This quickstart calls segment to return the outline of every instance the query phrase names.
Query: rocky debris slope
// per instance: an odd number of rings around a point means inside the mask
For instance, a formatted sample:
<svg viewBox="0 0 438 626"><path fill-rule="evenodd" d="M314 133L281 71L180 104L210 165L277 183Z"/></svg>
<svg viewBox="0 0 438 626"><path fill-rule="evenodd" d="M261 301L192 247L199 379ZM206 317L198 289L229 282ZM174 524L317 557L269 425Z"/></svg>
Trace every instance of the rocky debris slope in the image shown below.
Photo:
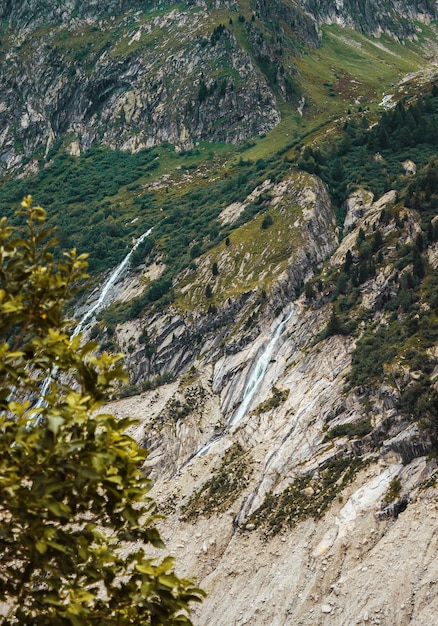
<svg viewBox="0 0 438 626"><path fill-rule="evenodd" d="M347 389L344 385L357 339L353 336L328 332L332 307L321 291L320 306L309 306L307 294L294 298L296 257L292 255L278 282L270 286L277 311L250 296L234 312L235 321L260 307L254 328L226 320L221 342L215 343L213 327L195 347L177 328L189 319L202 326L202 306L195 315L171 313L158 331L159 318L149 318L159 361L167 350L174 356L181 352L174 362L166 361L180 375L171 383L112 404L112 411L140 419L132 433L150 448L150 466L155 482L153 493L168 516L162 530L182 569L194 572L210 596L196 612L195 623L234 624L356 624L430 624L438 607L436 556L438 497L436 463L427 459L428 448L415 423L408 423L399 410L397 388L383 383L368 397L364 389ZM313 262L335 249L334 228L326 203L316 203L317 179L297 176L285 181L283 197L277 189L270 201L282 210L301 199L301 220L295 218L290 231L312 232L303 250L311 239L320 249ZM376 200L360 190L349 199L348 232L340 247L332 254L321 276L344 263L347 250L353 249L360 232L373 232L373 225L389 215L397 198L393 191ZM360 285L363 307L379 312L379 293L387 288L392 260L389 245L387 277L379 274ZM413 241L418 233L418 214L404 208L401 243ZM395 224L386 221L381 236L389 239ZM311 264L302 270L309 273L316 268ZM132 328L117 331L127 337ZM131 362L141 363L139 352ZM288 194L294 201L285 204Z"/></svg>
<svg viewBox="0 0 438 626"><path fill-rule="evenodd" d="M240 624L284 626L290 624L309 626L332 624L339 626L378 624L382 626L407 625L426 626L433 623L438 608L436 551L437 547L438 487L418 491L406 510L396 519L378 519L375 513L389 484L390 476L399 472L404 480L408 475L411 485L426 478L431 470L423 458L401 470L399 464L382 462L363 471L333 505L321 521L307 520L266 542L253 530L235 532L229 512L208 519L202 516L190 523L184 523L175 516L170 516L164 529L166 539L182 567L197 573L209 597L196 613L195 624L213 623L219 626ZM195 482L208 467L192 466L191 474L183 474L175 479L173 488L183 493L188 481ZM157 486L155 494L168 500L169 485Z"/></svg>
<svg viewBox="0 0 438 626"><path fill-rule="evenodd" d="M343 377L349 365L350 340L336 336L309 350L309 336L324 323L324 313L309 317L298 303L258 390L250 412L233 428L224 418L222 407L228 396L212 393L212 370L208 367L193 381L193 371L179 381L132 399L121 400L111 407L120 415L129 414L141 420L134 435L151 446L150 461L156 483L153 492L168 516L162 530L183 571L194 571L210 596L198 611L195 623L235 624L325 624L329 614L332 624L427 624L436 609L438 598L435 588L436 519L438 514L438 489L426 483L436 466L420 456L404 466L390 445L369 455L370 464L360 471L352 482L337 481L338 487L327 504L319 497L319 490L329 458L343 456L350 459L356 444L346 438L324 441L326 423L334 419L361 420L363 408L353 397L343 398ZM303 507L319 503L325 513L320 520L307 519L305 515L294 524L279 526L279 532L270 532L270 517L251 517L271 491L278 500L290 484L309 472L313 479L295 495ZM402 485L393 502L387 495L395 478ZM244 451L240 460L230 462L229 453L238 445ZM275 407L273 386L286 393ZM203 454L202 442L210 440L215 443ZM223 365L218 364L215 385L223 373ZM191 402L187 417L181 412ZM385 585L377 585L375 581L385 579ZM173 426L165 424L166 416Z"/></svg>

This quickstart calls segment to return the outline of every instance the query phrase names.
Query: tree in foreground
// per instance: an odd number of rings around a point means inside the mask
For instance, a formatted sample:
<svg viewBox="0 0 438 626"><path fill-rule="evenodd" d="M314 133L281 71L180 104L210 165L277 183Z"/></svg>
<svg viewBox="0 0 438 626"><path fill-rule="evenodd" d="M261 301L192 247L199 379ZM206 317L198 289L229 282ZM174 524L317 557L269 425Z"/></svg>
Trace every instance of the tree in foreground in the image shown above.
<svg viewBox="0 0 438 626"><path fill-rule="evenodd" d="M112 385L125 376L119 364L120 356L96 355L97 344L72 336L72 324L64 319L65 306L85 274L86 260L72 251L57 262L50 251L53 244L52 233L44 227L45 212L28 197L22 201L21 219L25 225L22 229L12 228L4 217L0 222L0 615L1 625L51 625L190 625L190 603L202 600L203 592L190 580L180 578L173 572L173 558L153 559L146 555L145 549L163 548L163 544L156 526L155 503L148 493L150 481L141 470L147 455L125 431L131 422L100 412ZM38 400L47 372L56 370L43 399Z"/></svg>

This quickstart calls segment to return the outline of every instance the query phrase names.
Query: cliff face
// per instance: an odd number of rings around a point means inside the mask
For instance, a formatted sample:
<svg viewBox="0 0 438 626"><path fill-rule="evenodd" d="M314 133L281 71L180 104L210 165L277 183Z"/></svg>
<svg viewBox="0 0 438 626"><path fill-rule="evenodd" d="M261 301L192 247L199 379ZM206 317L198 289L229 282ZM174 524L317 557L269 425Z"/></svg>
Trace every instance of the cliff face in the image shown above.
<svg viewBox="0 0 438 626"><path fill-rule="evenodd" d="M256 321L253 328L246 325L249 316L259 311L269 315L295 297L296 291L303 282L336 246L336 227L327 188L317 178L304 173L292 173L288 179L277 184L269 183L262 188L272 195L270 215L274 222L265 232L259 227L259 238L263 240L263 249L256 249L250 235L252 225L240 227L237 236L242 240L220 248L217 256L218 276L210 283L216 297L221 303L214 313L199 308L204 288L211 274L212 256L207 254L197 264L196 272L192 269L186 270L179 279L185 285L178 310L172 307L145 320L144 327L148 329L148 348L132 349L129 358L129 368L132 373L132 380L135 384L147 376L152 377L170 372L179 375L194 363L200 353L209 354L209 359L214 360L225 345L225 352L232 354L251 342L259 330ZM127 331L119 330L121 344L125 346L124 335L131 337L129 322ZM271 289L268 308L263 288L269 285ZM285 231L289 231L289 242L280 243ZM150 359L144 359L152 344L154 349ZM262 220L259 216L253 221L260 225ZM228 208L224 207L223 216L228 215ZM250 199L241 204L241 211ZM235 329L231 337L229 329Z"/></svg>
<svg viewBox="0 0 438 626"><path fill-rule="evenodd" d="M208 12L203 8L188 10L174 9L170 12L149 17L134 13L117 15L115 20L93 16L89 6L91 21L39 30L28 36L22 29L7 30L6 61L0 78L2 95L0 107L1 161L9 168L20 163L24 156L43 150L47 153L55 141L71 134L76 137L80 151L86 149L93 143L100 142L112 147L134 151L167 141L185 148L202 139L236 142L271 129L280 119L274 95L248 55L241 47L232 33L225 28L219 30L214 40L208 32ZM21 17L12 12L10 20L20 23Z"/></svg>
<svg viewBox="0 0 438 626"><path fill-rule="evenodd" d="M343 264L347 250L354 250L360 232L369 233L395 205L396 193L389 192L374 202L370 194L357 192L349 201L348 234L338 248L328 199L324 187L313 177L293 175L274 191L272 202L280 215L298 204L301 218L290 217L286 230L295 247L286 264L276 266L269 305L251 291L213 316L176 309L118 329L120 343L124 346L144 323L150 334L149 356L131 349L130 366L139 377L143 362L150 372L172 371L179 374L173 382L110 405L114 412L139 418L134 435L152 450L149 461L155 483L153 492L168 516L162 531L182 567L196 573L210 596L196 612L195 624L303 624L384 624L427 624L437 608L438 597L429 584L436 577L434 521L437 517L436 462L427 459L428 443L400 410L401 385L378 384L375 388L348 390L345 385L357 339L345 334L325 335L332 305L322 290L315 308L306 296L294 297L295 286L330 256L320 277ZM361 285L362 305L385 323L385 315L379 303L390 279L393 253L389 245L384 271ZM419 231L419 214L408 213L399 240L411 242ZM185 275L179 277L186 290L186 302L196 298ZM389 221L382 235L389 242L396 226ZM258 272L256 256L247 256L248 266ZM272 252L266 247L261 254L266 266ZM220 266L225 273L227 250ZM304 233L299 244L293 233ZM277 239L276 231L271 231L271 241Z"/></svg>
<svg viewBox="0 0 438 626"><path fill-rule="evenodd" d="M373 0L366 0L362 2L351 0L330 0L326 2L319 2L315 0L304 0L300 3L308 12L314 16L318 24L329 23L334 23L359 29L377 35L387 33L402 40L406 38L415 36L416 30L414 20L425 20L436 19L438 10L435 2L431 0L421 0L413 2L408 2L387 0L377 2Z"/></svg>
<svg viewBox="0 0 438 626"><path fill-rule="evenodd" d="M165 404L150 402L155 392L145 396L153 428L146 424L148 444L154 451L151 458L160 476L173 473L212 441L222 451L236 441L251 450L269 441L261 482L246 503L239 517L240 524L261 504L266 494L274 488L281 491L296 474L306 474L341 454L366 453L378 446L384 455L391 451L408 462L428 450L426 441L414 443L419 430L398 409L402 386L379 383L375 389L362 388L346 391L345 378L351 367L351 354L357 342L345 331L327 333L331 310L330 299L323 289L314 308L305 294L296 300L296 289L315 272L326 258L331 258L325 272L337 271L343 266L347 251L353 250L360 232L368 232L394 204L395 192L388 192L375 203L365 192L352 195L347 220L351 228L341 244L337 244L337 231L326 189L316 177L300 173L272 188L272 224L261 247L254 250L252 240L245 240L244 233L250 226L242 226L235 236L242 243L223 248L218 259L219 274L212 285L218 305L214 312L201 306L203 289L211 271L212 256L207 254L198 263L197 269L183 272L175 282L177 306L146 314L137 322L126 322L116 328L118 343L127 356L127 364L133 385L140 389L142 380L171 376L181 382L170 387ZM392 260L372 279L361 286L361 307L384 320L383 305L394 278ZM349 432L349 425L366 420L368 425L361 440L351 445L348 439L323 436L329 429ZM419 217L412 215L406 221L404 246L419 234ZM383 236L390 238L395 225L388 223ZM281 245L285 231L289 234L286 254ZM198 400L190 400L192 390L197 388ZM122 290L124 300L129 297L129 289ZM143 336L142 329L147 329L147 341ZM212 373L208 376L202 375L204 369ZM202 398L211 399L204 406ZM251 270L257 278L253 283Z"/></svg>
<svg viewBox="0 0 438 626"><path fill-rule="evenodd" d="M359 2L352 0L329 0L323 3L316 0L280 1L269 4L273 7L272 18L278 17L278 7L282 6L289 16L297 15L303 8L313 17L322 22L327 19L342 20L349 24L361 27L371 33L377 26L397 28L397 22L400 24L419 17L432 18L436 17L437 11L436 3L432 0L416 0L412 2L385 0L381 2L370 0ZM85 4L79 0L67 0L63 2L54 2L31 0L7 0L0 9L0 18L9 22L14 28L27 29L43 24L69 23L76 19L103 19L129 12L157 10L165 10L177 4L171 0L154 0L146 3L140 0L129 2L125 0L106 0L102 2L91 0ZM205 0L190 0L184 3L187 8L207 7L211 9L227 8L236 10L240 8L238 3L227 0L217 0L213 2L205 2ZM264 0L257 0L256 10L263 10L268 3Z"/></svg>
<svg viewBox="0 0 438 626"><path fill-rule="evenodd" d="M15 29L29 30L43 24L56 24L68 22L76 18L82 19L102 17L132 9L139 9L143 3L139 2L127 2L123 0L110 0L103 3L93 0L85 4L76 0L66 0L66 2L55 2L27 0L22 1L16 0L7 0L0 9L0 18L7 21Z"/></svg>
<svg viewBox="0 0 438 626"><path fill-rule="evenodd" d="M280 120L279 104L283 100L298 104L303 95L293 58L306 46L317 46L319 41L318 26L325 23L341 23L374 33L389 32L402 40L415 34L414 18L426 20L436 16L436 5L430 2L390 3L383 13L380 4L368 2L360 10L355 3L272 2L257 1L252 12L237 3L223 2L207 3L201 0L178 4L171 2L126 2L122 0L83 3L75 0L60 3L10 0L0 7L2 26L0 44L4 61L0 69L0 161L4 169L16 168L33 157L42 158L55 145L74 140L74 154L96 143L133 151L167 141L181 148L189 148L201 140L241 143L250 137L262 134L276 126Z"/></svg>

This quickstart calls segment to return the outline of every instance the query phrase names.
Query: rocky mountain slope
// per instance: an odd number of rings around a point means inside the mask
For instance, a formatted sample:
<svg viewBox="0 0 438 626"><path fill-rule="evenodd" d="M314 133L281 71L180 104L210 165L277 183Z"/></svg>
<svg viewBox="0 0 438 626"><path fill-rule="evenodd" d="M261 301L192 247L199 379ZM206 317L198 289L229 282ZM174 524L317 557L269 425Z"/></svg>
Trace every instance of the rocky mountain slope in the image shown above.
<svg viewBox="0 0 438 626"><path fill-rule="evenodd" d="M123 351L130 380L109 403L111 411L139 419L132 434L150 450L148 467L154 480L153 495L164 513L163 534L183 573L196 575L209 597L195 612L195 624L272 624L276 625L431 624L438 610L436 550L438 416L438 172L437 167L438 89L436 80L436 2L320 2L283 0L162 2L9 2L0 6L2 63L0 69L0 208L6 215L30 190L49 211L51 223L57 226L62 247L89 249L93 289L75 303L78 318L94 303L93 322L85 330L107 350Z"/></svg>
<svg viewBox="0 0 438 626"><path fill-rule="evenodd" d="M352 26L367 32L372 32L378 36L383 32L387 32L402 39L414 36L416 31L414 20L428 20L436 17L436 3L428 0L417 2L394 2L390 1L378 2L371 0L364 2L357 2L349 0L318 2L311 0L305 0L301 3L307 11L312 14L318 23L337 23Z"/></svg>
<svg viewBox="0 0 438 626"><path fill-rule="evenodd" d="M181 148L189 148L199 140L241 143L250 137L267 132L280 122L282 99L298 105L306 96L295 60L305 48L318 46L321 38L320 25L333 23L360 27L364 32L389 33L402 40L417 35L412 19L427 21L437 16L434 2L388 3L390 10L382 12L380 3L366 3L366 11L358 10L355 3L273 2L172 2L128 3L120 1L83 3L75 1L59 3L29 1L25 2L5 2L0 9L1 29L0 38L3 61L0 71L0 160L5 169L16 168L34 157L41 159L63 141L75 155L97 143L134 152L167 141Z"/></svg>
<svg viewBox="0 0 438 626"><path fill-rule="evenodd" d="M433 163L423 172L403 179L410 192L390 190L379 197L361 187L348 197L344 237L338 245L330 199L317 177L295 172L271 188L269 237L263 240L262 213L230 235L230 245L223 244L200 258L196 267L175 281L175 304L164 312L156 312L117 326L117 339L126 351L138 392L142 380L171 372L177 375L172 382L111 404L117 415L134 415L140 422L134 434L151 449L150 464L155 481L154 494L168 516L162 530L182 565L197 573L210 596L197 612L195 623L278 624L428 624L436 612L438 597L435 590L436 521L438 501L436 461L430 453L436 441L437 389L436 213L434 202L438 189L431 181L436 167ZM208 311L202 289L211 280L216 311ZM248 290L238 299L230 295L243 275ZM238 220L239 206L225 207L221 219ZM302 295L296 298L296 286L313 274ZM142 347L137 328L147 328L148 344ZM238 231L252 228L259 234L250 238ZM281 242L293 244L282 260ZM211 278L212 259L217 259L218 274ZM270 258L277 259L270 282ZM264 285L270 293L266 299L259 293ZM372 251L375 267L369 268ZM259 279L252 284L252 271Z"/></svg>
<svg viewBox="0 0 438 626"><path fill-rule="evenodd" d="M173 307L167 314L143 318L155 350L149 362L173 372L184 371L174 382L113 403L110 408L120 415L131 414L141 421L134 434L151 449L150 464L155 481L154 493L168 517L162 528L181 565L196 572L210 596L197 612L195 623L278 624L428 624L437 609L438 597L434 589L438 496L436 462L427 456L431 448L417 422L407 419L401 403L403 387L412 389L422 372L406 368L405 356L386 367L392 376L349 390L345 387L359 337L335 330L327 334L333 308L323 288L316 308L305 294L296 300L293 295L295 256L275 287L270 307L261 305L255 293L233 308L233 316L214 316L218 326L212 331L202 317L192 320ZM361 229L369 233L397 200L393 191L374 202L365 193L350 200L352 228L341 247L336 249L332 220L321 220L330 204L321 204L311 192L315 181L297 178L283 187L287 195L297 193L306 198L308 226L299 220L291 228L309 232L316 214L321 217L310 241L319 243L318 258L331 257L319 279L344 263L346 250L353 249ZM386 261L375 277L361 285L361 311L368 311L385 326L389 316L381 307L381 298L391 271L391 235L397 227L389 222L384 231ZM418 234L418 215L405 213L404 236L411 238ZM129 322L116 330L121 346L137 335ZM426 350L432 364L431 380L435 390L438 371L436 345ZM132 351L129 363L136 372L141 353ZM434 243L427 253L436 260L437 249ZM240 323L243 314L255 326ZM272 305L282 303L282 311L272 311Z"/></svg>

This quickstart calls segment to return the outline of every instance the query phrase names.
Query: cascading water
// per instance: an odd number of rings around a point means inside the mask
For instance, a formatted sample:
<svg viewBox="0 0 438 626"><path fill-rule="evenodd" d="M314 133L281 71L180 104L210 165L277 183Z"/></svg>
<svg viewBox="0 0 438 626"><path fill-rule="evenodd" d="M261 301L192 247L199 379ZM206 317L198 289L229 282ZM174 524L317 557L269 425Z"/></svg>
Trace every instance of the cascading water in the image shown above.
<svg viewBox="0 0 438 626"><path fill-rule="evenodd" d="M265 348L260 347L249 378L244 389L242 402L228 424L228 427L232 427L238 424L246 414L257 391L264 377L276 345L282 334L287 323L292 317L294 311L293 306L290 311L276 327L269 342ZM200 449L195 456L203 456L208 453L211 448L222 439L225 433L216 437Z"/></svg>
<svg viewBox="0 0 438 626"><path fill-rule="evenodd" d="M150 228L139 237L135 244L117 267L112 272L102 286L98 299L94 302L80 319L77 324L71 336L76 337L86 326L87 322L91 322L93 315L105 305L109 304L111 300L108 296L113 288L124 272L128 267L133 254L141 244L152 232L152 228ZM35 408L40 408L44 403L44 399L52 379L56 376L57 368L55 364L50 373L46 378L41 388L40 397Z"/></svg>
<svg viewBox="0 0 438 626"><path fill-rule="evenodd" d="M265 349L260 348L252 372L244 390L242 402L230 421L230 426L235 426L246 414L250 406L254 396L258 389L263 379L272 356L275 347L288 321L292 318L293 308L291 310L279 324Z"/></svg>
<svg viewBox="0 0 438 626"><path fill-rule="evenodd" d="M149 228L146 232L141 235L135 244L119 265L114 270L102 286L99 297L95 303L91 306L79 321L73 333L73 337L80 333L84 329L86 322L105 304L110 303L107 297L111 290L124 272L128 267L133 254L141 244L152 232L152 228Z"/></svg>

